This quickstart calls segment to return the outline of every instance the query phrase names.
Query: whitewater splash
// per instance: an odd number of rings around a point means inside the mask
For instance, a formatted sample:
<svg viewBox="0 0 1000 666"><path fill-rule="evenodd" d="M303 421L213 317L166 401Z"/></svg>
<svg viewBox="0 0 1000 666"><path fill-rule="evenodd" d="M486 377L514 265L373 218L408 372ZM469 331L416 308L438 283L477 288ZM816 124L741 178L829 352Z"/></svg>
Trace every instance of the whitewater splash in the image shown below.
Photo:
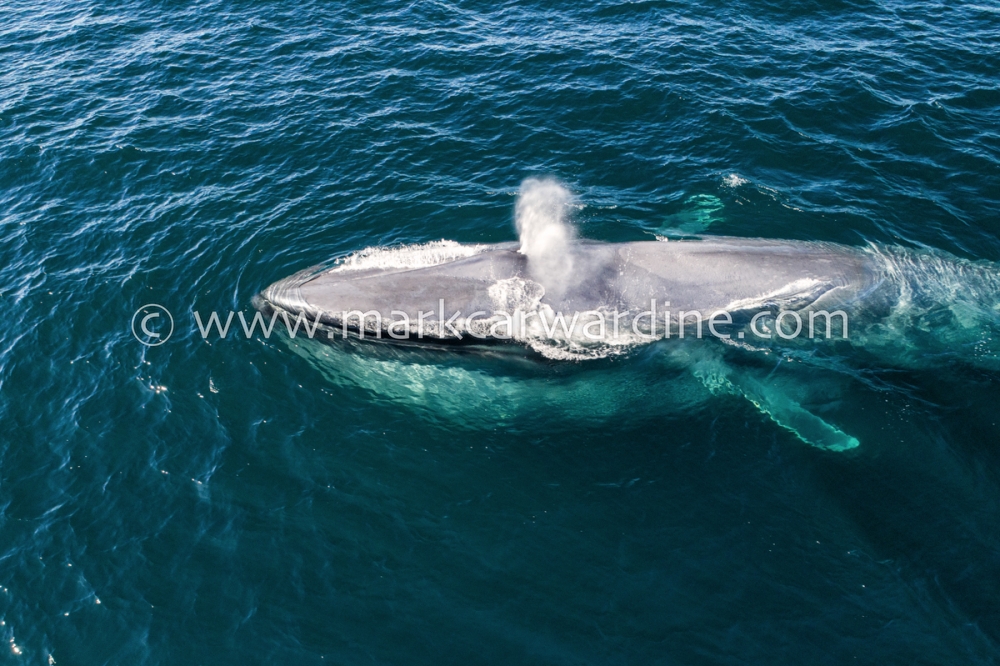
<svg viewBox="0 0 1000 666"><path fill-rule="evenodd" d="M332 273L377 270L402 270L428 267L472 256L489 248L484 245L465 245L449 240L441 240L432 242L391 247L369 247L338 259L335 266L328 271Z"/></svg>

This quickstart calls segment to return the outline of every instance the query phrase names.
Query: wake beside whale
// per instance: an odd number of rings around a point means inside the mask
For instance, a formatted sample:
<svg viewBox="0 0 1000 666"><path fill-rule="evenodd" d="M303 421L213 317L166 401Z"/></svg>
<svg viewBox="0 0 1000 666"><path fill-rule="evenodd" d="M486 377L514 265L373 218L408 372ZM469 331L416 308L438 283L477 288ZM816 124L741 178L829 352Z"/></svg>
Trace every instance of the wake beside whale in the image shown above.
<svg viewBox="0 0 1000 666"><path fill-rule="evenodd" d="M834 451L855 448L859 441L814 415L776 385L724 362L727 346L755 353L778 353L829 367L830 350L854 349L891 367L928 367L958 363L1000 369L1000 271L994 263L966 261L943 253L884 246L850 247L831 243L704 236L682 240L603 243L579 239L565 217L571 195L557 182L530 179L523 184L515 215L521 242L483 245L442 242L392 248L371 248L341 259L331 267L308 269L270 285L254 301L262 313L316 322L332 333L400 344L506 344L528 349L554 360L579 360L620 354L657 340L683 348L683 362L710 391L743 395L764 413L808 443Z"/></svg>

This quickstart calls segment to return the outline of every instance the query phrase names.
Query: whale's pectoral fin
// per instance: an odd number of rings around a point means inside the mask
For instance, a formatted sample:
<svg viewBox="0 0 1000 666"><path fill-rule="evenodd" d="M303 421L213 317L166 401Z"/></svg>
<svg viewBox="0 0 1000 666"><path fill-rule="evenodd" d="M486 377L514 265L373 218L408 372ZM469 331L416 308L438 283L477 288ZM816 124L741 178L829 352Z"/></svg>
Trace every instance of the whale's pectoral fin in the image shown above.
<svg viewBox="0 0 1000 666"><path fill-rule="evenodd" d="M766 414L777 424L790 431L806 443L821 449L840 452L858 447L860 443L858 439L845 433L804 408L785 392L773 389L767 385L751 381L749 386L743 385L742 394L762 412Z"/></svg>
<svg viewBox="0 0 1000 666"><path fill-rule="evenodd" d="M759 410L770 418L773 422L789 431L806 443L817 448L838 452L846 451L858 447L860 443L858 439L845 433L804 408L786 392L771 384L761 382L745 374L736 372L722 365L721 361L697 363L694 373L712 393L726 393L743 396Z"/></svg>
<svg viewBox="0 0 1000 666"><path fill-rule="evenodd" d="M680 238L700 235L721 218L721 212L724 206L721 200L713 195L701 194L689 197L685 202L685 208L682 212L670 215L665 219L657 234L667 238Z"/></svg>

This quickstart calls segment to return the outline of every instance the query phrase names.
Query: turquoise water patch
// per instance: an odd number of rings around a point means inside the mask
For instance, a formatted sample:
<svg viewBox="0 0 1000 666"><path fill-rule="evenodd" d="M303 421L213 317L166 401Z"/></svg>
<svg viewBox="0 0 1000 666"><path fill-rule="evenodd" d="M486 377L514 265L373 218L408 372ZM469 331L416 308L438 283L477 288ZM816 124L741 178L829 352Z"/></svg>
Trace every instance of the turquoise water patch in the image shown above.
<svg viewBox="0 0 1000 666"><path fill-rule="evenodd" d="M999 13L989 5L939 3L523 3L143 3L5 3L0 9L0 617L0 662L29 664L468 663L996 663L1000 638L1000 469L996 340L985 339L991 269L1000 259ZM515 241L515 195L527 177L558 177L572 192L580 235L610 242L707 233L941 250L973 262L952 273L933 272L889 323L940 343L928 359L874 331L859 349L713 348L726 371L701 373L686 347L656 344L611 359L565 363L519 354L367 348L254 336L201 339L192 312L252 312L251 298L274 280L368 247L403 243ZM146 347L129 328L135 312L150 303L169 310L176 328L162 346ZM950 309L927 309L923 298L954 298Z"/></svg>

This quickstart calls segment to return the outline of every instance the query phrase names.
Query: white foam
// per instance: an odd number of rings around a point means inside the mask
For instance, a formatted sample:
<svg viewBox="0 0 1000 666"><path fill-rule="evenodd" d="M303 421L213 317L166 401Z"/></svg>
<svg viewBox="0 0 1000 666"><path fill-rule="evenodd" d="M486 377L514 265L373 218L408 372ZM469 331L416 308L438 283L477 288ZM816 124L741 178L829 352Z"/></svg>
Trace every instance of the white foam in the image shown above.
<svg viewBox="0 0 1000 666"><path fill-rule="evenodd" d="M589 360L625 353L632 348L649 342L654 338L644 335L638 335L627 329L631 318L624 318L618 331L613 331L612 324L613 312L603 309L599 310L601 317L593 313L556 313L549 305L541 303L546 291L541 285L531 280L516 277L499 281L490 286L489 291L496 313L505 313L513 323L511 332L514 339L547 358L555 360ZM587 324L603 317L605 323L604 334L597 339L587 336ZM490 322L499 321L501 317L495 316Z"/></svg>
<svg viewBox="0 0 1000 666"><path fill-rule="evenodd" d="M735 188L748 183L748 179L745 178L736 173L730 173L723 177L723 184L728 187Z"/></svg>
<svg viewBox="0 0 1000 666"><path fill-rule="evenodd" d="M328 272L335 273L371 270L406 270L428 267L472 256L488 249L487 245L468 245L449 240L390 247L369 247L337 260L336 266Z"/></svg>
<svg viewBox="0 0 1000 666"><path fill-rule="evenodd" d="M523 312L531 312L537 310L541 299L545 293L544 288L536 282L517 277L500 280L489 287L488 292L493 302L495 310L508 313L512 313L519 310Z"/></svg>

